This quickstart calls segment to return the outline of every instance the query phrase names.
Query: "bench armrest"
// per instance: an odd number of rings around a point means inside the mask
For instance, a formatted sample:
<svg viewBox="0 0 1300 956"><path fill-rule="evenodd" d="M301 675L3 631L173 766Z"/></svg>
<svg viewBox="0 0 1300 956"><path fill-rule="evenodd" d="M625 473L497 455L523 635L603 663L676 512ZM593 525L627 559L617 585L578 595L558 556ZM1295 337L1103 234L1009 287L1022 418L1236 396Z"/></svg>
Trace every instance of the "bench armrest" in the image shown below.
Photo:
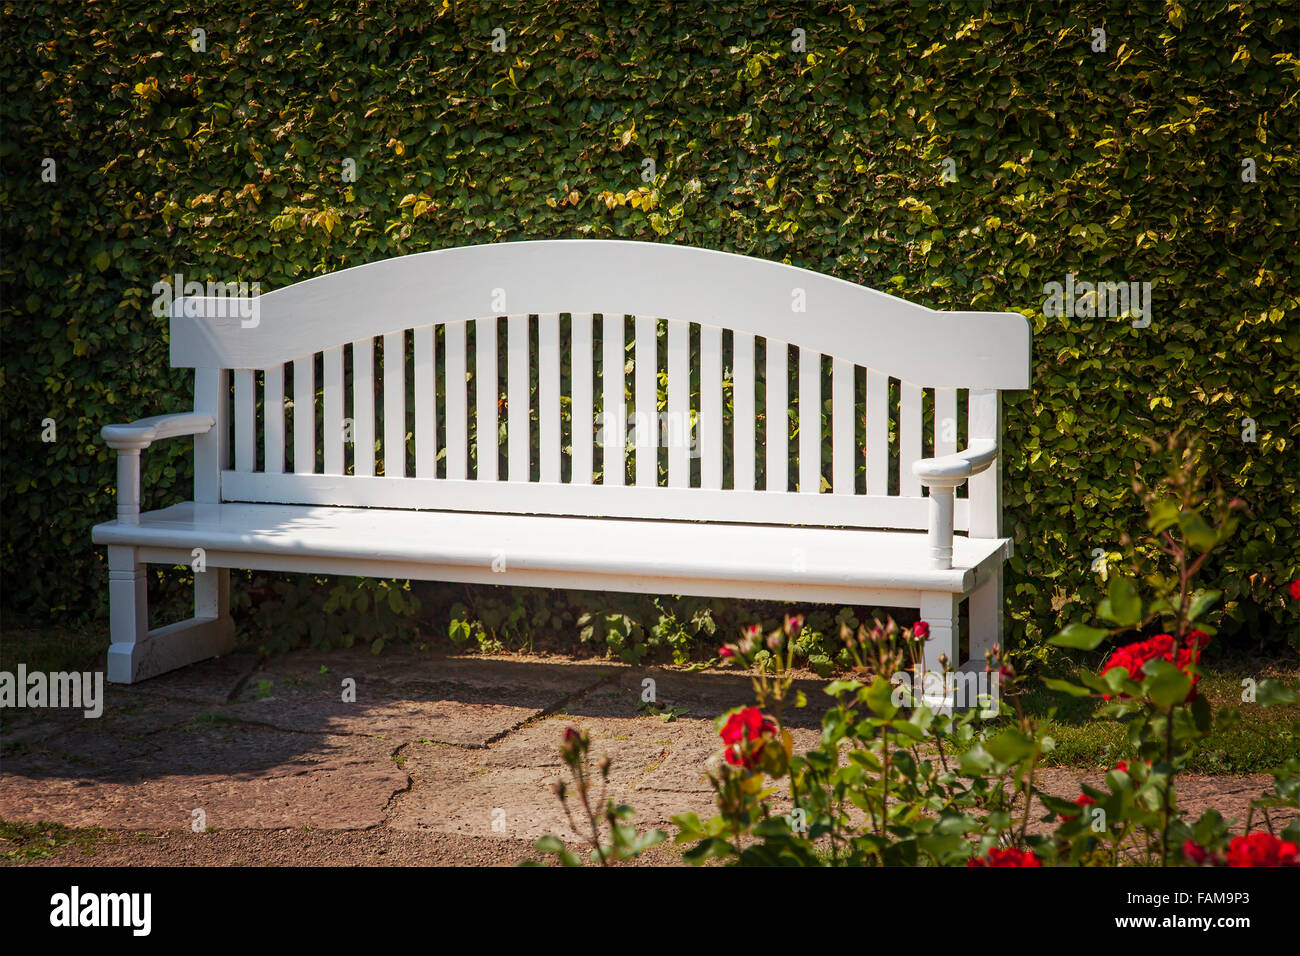
<svg viewBox="0 0 1300 956"><path fill-rule="evenodd" d="M161 415L143 419L127 424L105 426L101 431L101 436L109 446L117 452L117 517L119 522L138 523L139 517L141 485L140 466L140 452L157 440L172 437L204 434L210 431L216 422L211 415L191 412Z"/></svg>
<svg viewBox="0 0 1300 956"><path fill-rule="evenodd" d="M913 473L925 486L937 486L944 485L955 487L974 475L981 473L996 461L999 451L997 442L990 439L972 441L970 447L958 453L941 457L916 460L912 466Z"/></svg>
<svg viewBox="0 0 1300 956"><path fill-rule="evenodd" d="M138 420L129 424L109 425L101 429L101 436L110 447L119 451L145 449L156 440L172 437L206 434L216 423L211 415L189 412L160 415Z"/></svg>
<svg viewBox="0 0 1300 956"><path fill-rule="evenodd" d="M912 466L913 473L930 491L930 522L928 540L930 551L930 568L935 569L948 569L952 568L954 499L955 489L969 478L986 470L997 460L999 450L998 443L991 439L977 439L966 449L955 454L934 458L916 460Z"/></svg>

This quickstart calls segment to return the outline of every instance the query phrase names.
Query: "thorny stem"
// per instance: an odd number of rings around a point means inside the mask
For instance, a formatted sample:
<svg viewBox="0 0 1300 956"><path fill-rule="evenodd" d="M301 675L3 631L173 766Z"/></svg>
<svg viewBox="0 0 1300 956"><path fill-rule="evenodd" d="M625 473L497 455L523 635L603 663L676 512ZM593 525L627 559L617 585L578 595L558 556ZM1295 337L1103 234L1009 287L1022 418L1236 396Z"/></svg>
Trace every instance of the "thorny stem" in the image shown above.
<svg viewBox="0 0 1300 956"><path fill-rule="evenodd" d="M591 809L588 790L588 784L584 767L581 763L573 768L578 781L579 794L592 832L591 843L597 854L601 866L607 866L608 864L600 839L599 823L596 816Z"/></svg>
<svg viewBox="0 0 1300 956"><path fill-rule="evenodd" d="M888 796L889 747L888 729L881 727L881 734L883 753L881 781L881 794L882 798L881 815L878 834L883 838L884 834L884 827L887 820Z"/></svg>

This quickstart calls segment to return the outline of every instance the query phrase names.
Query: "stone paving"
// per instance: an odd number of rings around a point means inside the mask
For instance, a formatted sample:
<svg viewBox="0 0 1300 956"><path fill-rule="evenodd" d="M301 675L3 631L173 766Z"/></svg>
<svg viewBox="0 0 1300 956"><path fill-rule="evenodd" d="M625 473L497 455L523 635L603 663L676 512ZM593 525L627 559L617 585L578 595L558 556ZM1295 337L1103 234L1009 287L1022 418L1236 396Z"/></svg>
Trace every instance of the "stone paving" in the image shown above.
<svg viewBox="0 0 1300 956"><path fill-rule="evenodd" d="M171 850L106 853L103 862L423 862L510 863L529 857L532 840L546 833L575 838L550 784L566 776L557 751L564 727L575 724L591 732L594 752L613 758L609 795L636 808L638 824L669 827L671 816L688 811L711 816L714 801L704 772L720 750L712 719L729 707L753 702L749 677L732 672L696 672L552 658L441 657L393 648L376 657L365 651L297 652L263 661L241 652L133 686L108 685L104 715L91 721L69 711L10 711L0 746L0 818L21 822L51 821L74 827L101 827L111 834L152 833ZM1239 814L1269 781L1266 776L1188 780L1191 801ZM822 704L821 681L802 681L810 706L794 713L793 733L799 750L816 744ZM1082 777L1099 780L1101 774L1057 769L1046 774L1050 789L1073 796ZM640 702L645 679L653 679L661 711L651 712ZM192 832L197 810L214 834ZM344 702L344 682L355 681L355 702ZM678 853L659 851L657 862L679 862ZM59 863L96 862L63 853Z"/></svg>
<svg viewBox="0 0 1300 956"><path fill-rule="evenodd" d="M612 756L611 796L635 805L642 823L664 826L675 813L712 811L704 764L718 749L711 719L725 708L752 700L749 679L738 674L705 674L548 659L440 658L398 650L374 656L365 651L292 653L261 663L252 654L235 654L133 686L108 685L104 716L90 721L71 711L18 711L0 757L0 817L13 821L55 821L69 826L152 831L188 829L200 809L209 828L354 830L378 827L531 840L547 832L573 837L550 785L565 775L557 749L565 725L589 729L594 751ZM644 679L651 678L670 721L640 705ZM816 715L807 714L800 744L814 743ZM355 702L343 701L344 679L355 681Z"/></svg>

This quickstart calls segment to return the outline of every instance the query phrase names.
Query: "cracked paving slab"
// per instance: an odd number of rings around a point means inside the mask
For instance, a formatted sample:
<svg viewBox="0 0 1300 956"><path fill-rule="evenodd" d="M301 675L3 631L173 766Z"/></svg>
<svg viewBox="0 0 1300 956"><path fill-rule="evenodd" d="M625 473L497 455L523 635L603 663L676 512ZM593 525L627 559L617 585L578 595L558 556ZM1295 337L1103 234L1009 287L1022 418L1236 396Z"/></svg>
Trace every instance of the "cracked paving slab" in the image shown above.
<svg viewBox="0 0 1300 956"><path fill-rule="evenodd" d="M71 721L56 718L50 722L44 733L32 734L16 739L6 738L4 746L5 769L9 769L8 760L26 757L57 755L81 766L91 773L110 769L125 760L144 755L156 747L151 738L160 731L201 720L212 708L202 705L139 695L118 697L110 700L100 718L88 719L78 717Z"/></svg>
<svg viewBox="0 0 1300 956"><path fill-rule="evenodd" d="M638 711L643 670L634 668L571 702L562 712L529 723L479 752L421 742L402 749L403 766L414 780L411 788L395 798L387 823L395 829L532 840L551 832L569 841L577 838L551 785L571 778L558 753L565 727L574 725L591 735L591 752L596 761L607 754L612 760L607 797L634 807L638 827L669 827L672 816L693 811L706 818L715 813L713 793L706 776L710 762L720 759L721 743L712 720L679 716L667 722L662 715ZM748 679L738 689L727 682L688 680L676 686L674 700L695 705L701 713L716 714L728 708L731 695L741 704L753 701ZM797 747L814 746L820 732L799 727L793 731ZM788 802L775 795L771 803L776 813L786 808Z"/></svg>
<svg viewBox="0 0 1300 956"><path fill-rule="evenodd" d="M392 756L400 745L422 739L476 749L601 684L610 674L609 666L443 658L399 652L378 658L365 652L301 653L285 655L260 666L251 655L232 655L130 688L114 687L107 696L104 716L93 720L52 711L28 720L5 738L5 758L0 780L0 814L12 820L57 820L69 825L161 829L189 826L194 808L203 809L208 827L262 828L301 827L352 829L381 825L388 805L411 781ZM339 689L344 676L354 676L358 699L345 703Z"/></svg>
<svg viewBox="0 0 1300 956"><path fill-rule="evenodd" d="M644 693L653 687L657 709L662 713L676 713L681 717L701 718L711 721L729 709L754 705L755 695L751 676L740 672L724 671L688 672L657 667L636 667L617 670L610 680L583 699L578 709L570 711L583 715L625 716L630 712L649 712L641 702ZM787 727L818 729L824 714L834 701L823 692L826 682L802 678L793 682L792 693L802 691L808 706L798 709L791 703L783 714Z"/></svg>
<svg viewBox="0 0 1300 956"><path fill-rule="evenodd" d="M271 829L307 826L324 829L356 829L380 825L392 795L408 786L408 778L392 759L392 744L371 737L303 734L237 724L192 723L147 735L142 750L128 755L104 750L94 762L75 752L61 752L57 741L39 751L7 759L0 780L0 817L18 821L56 820L67 825L156 830L190 828L195 808L204 811L206 827Z"/></svg>

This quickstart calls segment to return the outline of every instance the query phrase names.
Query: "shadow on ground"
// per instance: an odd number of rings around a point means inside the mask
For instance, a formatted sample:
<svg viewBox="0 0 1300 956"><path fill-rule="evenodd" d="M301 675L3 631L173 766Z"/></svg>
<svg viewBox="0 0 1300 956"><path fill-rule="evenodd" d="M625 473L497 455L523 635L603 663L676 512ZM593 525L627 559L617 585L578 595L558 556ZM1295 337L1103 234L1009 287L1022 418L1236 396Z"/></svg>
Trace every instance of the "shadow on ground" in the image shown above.
<svg viewBox="0 0 1300 956"><path fill-rule="evenodd" d="M730 707L753 702L748 676L545 659L442 658L401 649L377 657L363 651L296 652L261 663L252 654L238 653L133 686L109 686L103 717L85 720L79 711L27 711L8 721L0 745L0 817L13 821L53 820L70 826L153 831L279 829L355 830L377 827L530 840L550 831L573 836L549 785L561 776L558 746L564 727L574 723L592 733L595 750L614 759L610 795L636 805L641 823L666 824L673 813L712 810L705 764L719 752L712 719ZM802 744L812 744L824 705L818 681L804 686L812 706L792 717ZM652 686L657 709L641 703Z"/></svg>

